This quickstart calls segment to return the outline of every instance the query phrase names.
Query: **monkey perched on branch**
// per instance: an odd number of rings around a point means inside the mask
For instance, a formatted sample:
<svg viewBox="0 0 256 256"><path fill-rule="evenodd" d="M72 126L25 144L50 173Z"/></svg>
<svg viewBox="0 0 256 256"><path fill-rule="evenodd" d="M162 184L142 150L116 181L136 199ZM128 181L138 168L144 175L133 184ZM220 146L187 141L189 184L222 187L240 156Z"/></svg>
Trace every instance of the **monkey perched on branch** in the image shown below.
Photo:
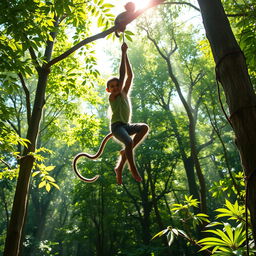
<svg viewBox="0 0 256 256"><path fill-rule="evenodd" d="M126 28L126 25L132 21L135 14L135 4L133 2L129 2L124 6L126 10L126 11L118 15L115 20L115 26L117 26L117 30L115 32L116 36L119 37L120 37L119 33L122 32L124 32Z"/></svg>
<svg viewBox="0 0 256 256"><path fill-rule="evenodd" d="M151 0L148 5L145 8L135 11L136 6L135 5L133 2L129 2L124 6L126 10L126 11L121 13L116 17L115 21L115 25L117 28L115 32L116 36L119 37L120 37L119 33L125 31L127 25L141 14L147 9L162 3L166 0Z"/></svg>

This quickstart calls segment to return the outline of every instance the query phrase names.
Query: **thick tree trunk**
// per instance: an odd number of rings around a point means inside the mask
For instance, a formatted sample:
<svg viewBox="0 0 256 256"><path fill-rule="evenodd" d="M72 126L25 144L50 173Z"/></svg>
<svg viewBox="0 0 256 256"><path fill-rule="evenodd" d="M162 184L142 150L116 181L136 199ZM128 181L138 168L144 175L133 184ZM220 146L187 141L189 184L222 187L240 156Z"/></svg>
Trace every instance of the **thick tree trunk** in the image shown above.
<svg viewBox="0 0 256 256"><path fill-rule="evenodd" d="M256 97L248 73L244 57L236 41L228 20L220 0L198 0L200 7L207 36L211 46L213 55L216 63L217 78L221 83L225 92L226 98L230 113L230 120L236 136L236 141L240 154L242 164L247 181L248 191L248 206L251 214L251 218L254 241L256 242L256 177L255 173L256 165L256 108Z"/></svg>
<svg viewBox="0 0 256 256"><path fill-rule="evenodd" d="M20 161L20 169L14 199L12 211L5 244L4 256L14 256L18 255L26 212L30 180L31 171L33 166L34 161L34 157L30 153L35 151L36 140L39 128L42 113L42 109L44 104L45 90L48 76L49 72L42 69L39 75L37 90L34 105L33 112L29 126L27 136L30 142L28 149L26 148Z"/></svg>

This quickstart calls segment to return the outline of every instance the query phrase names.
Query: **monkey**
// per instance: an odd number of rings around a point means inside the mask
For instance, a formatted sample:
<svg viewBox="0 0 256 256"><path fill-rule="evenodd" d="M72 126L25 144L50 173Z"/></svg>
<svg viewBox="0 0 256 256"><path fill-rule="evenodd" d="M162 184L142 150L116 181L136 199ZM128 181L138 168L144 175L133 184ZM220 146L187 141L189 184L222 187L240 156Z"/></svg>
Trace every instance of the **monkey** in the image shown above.
<svg viewBox="0 0 256 256"><path fill-rule="evenodd" d="M120 32L124 32L126 28L126 25L132 21L135 13L135 4L133 2L129 2L124 6L126 10L126 11L119 14L116 18L114 23L117 28L115 32L115 35L118 37L120 37Z"/></svg>
<svg viewBox="0 0 256 256"><path fill-rule="evenodd" d="M113 137L113 135L112 133L108 133L110 134L106 135L102 141L100 146L96 154L92 155L83 152L76 155L73 160L72 166L74 171L78 177L79 178L83 181L87 183L92 183L96 181L96 180L101 176L97 175L92 178L87 178L81 175L77 168L77 162L80 157L84 156L90 159L96 159L102 155L100 154L102 154L106 144L109 140L109 139Z"/></svg>
<svg viewBox="0 0 256 256"><path fill-rule="evenodd" d="M142 9L135 11L135 5L133 2L129 2L124 6L126 10L127 11L123 12L117 16L114 22L114 23L117 28L115 32L116 37L120 37L120 32L124 32L126 28L127 23L128 24L137 17L141 14L147 9L158 5L164 3L165 0L151 0L148 5Z"/></svg>

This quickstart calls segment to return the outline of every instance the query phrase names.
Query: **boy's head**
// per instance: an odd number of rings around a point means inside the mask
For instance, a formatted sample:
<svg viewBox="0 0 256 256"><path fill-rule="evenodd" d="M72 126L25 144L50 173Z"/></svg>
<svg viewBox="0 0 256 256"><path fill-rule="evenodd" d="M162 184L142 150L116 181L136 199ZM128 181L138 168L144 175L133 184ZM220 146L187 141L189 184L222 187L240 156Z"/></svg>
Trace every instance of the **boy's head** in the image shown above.
<svg viewBox="0 0 256 256"><path fill-rule="evenodd" d="M119 83L119 79L116 77L112 78L107 81L107 86L106 91L110 93L114 92L118 92L120 90Z"/></svg>

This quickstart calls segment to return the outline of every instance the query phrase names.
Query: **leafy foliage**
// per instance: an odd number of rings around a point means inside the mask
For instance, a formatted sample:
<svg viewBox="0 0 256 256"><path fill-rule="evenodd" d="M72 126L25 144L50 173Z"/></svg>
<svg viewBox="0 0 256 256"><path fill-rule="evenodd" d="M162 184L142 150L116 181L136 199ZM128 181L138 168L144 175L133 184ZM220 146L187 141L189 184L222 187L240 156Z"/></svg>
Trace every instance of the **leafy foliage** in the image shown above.
<svg viewBox="0 0 256 256"><path fill-rule="evenodd" d="M195 244L199 247L201 247L200 251L206 250L212 254L217 256L240 255L244 255L248 249L245 245L246 238L245 221L244 217L245 213L244 207L239 205L237 201L233 204L226 200L224 208L219 208L215 210L218 214L216 216L217 219L222 218L229 220L235 220L237 224L234 227L231 223L223 222L210 222L207 215L199 213L195 215L191 212L190 208L191 206L198 207L197 201L191 197L185 196L184 204L175 204L173 209L171 210L177 213L180 211L186 211L186 215L182 215L182 222L187 222L188 218L185 217L189 215L189 217L196 220L200 217L200 221L195 223L204 223L208 222L209 224L205 226L207 228L203 232L216 235L214 236L208 236L201 239L197 241L192 237L183 231L170 226L156 234L152 239L159 237L166 234L169 246L173 244L174 238L179 236L187 240L192 244ZM216 230L216 226L222 226L222 229L218 228ZM254 249L250 249L250 253L254 253Z"/></svg>
<svg viewBox="0 0 256 256"><path fill-rule="evenodd" d="M34 177L39 174L40 174L41 181L38 186L38 188L40 188L45 187L46 191L50 191L52 186L57 187L55 188L59 189L59 187L56 183L55 179L49 175L49 171L50 172L56 167L54 166L45 166L43 162L44 161L47 159L40 153L46 152L52 154L54 153L50 150L45 149L47 148L39 148L32 154L35 159L34 168L37 170L33 172L32 177Z"/></svg>
<svg viewBox="0 0 256 256"><path fill-rule="evenodd" d="M246 233L242 224L241 223L235 227L230 227L232 226L228 223L223 223L224 228L223 229L223 230L218 229L214 230L206 230L205 232L211 233L216 235L218 237L207 237L202 239L198 241L198 244L203 246L200 250L200 251L208 249L212 247L213 247L212 252L212 254L217 256L232 255L242 255L246 252L246 248L244 247L244 243L246 239Z"/></svg>

